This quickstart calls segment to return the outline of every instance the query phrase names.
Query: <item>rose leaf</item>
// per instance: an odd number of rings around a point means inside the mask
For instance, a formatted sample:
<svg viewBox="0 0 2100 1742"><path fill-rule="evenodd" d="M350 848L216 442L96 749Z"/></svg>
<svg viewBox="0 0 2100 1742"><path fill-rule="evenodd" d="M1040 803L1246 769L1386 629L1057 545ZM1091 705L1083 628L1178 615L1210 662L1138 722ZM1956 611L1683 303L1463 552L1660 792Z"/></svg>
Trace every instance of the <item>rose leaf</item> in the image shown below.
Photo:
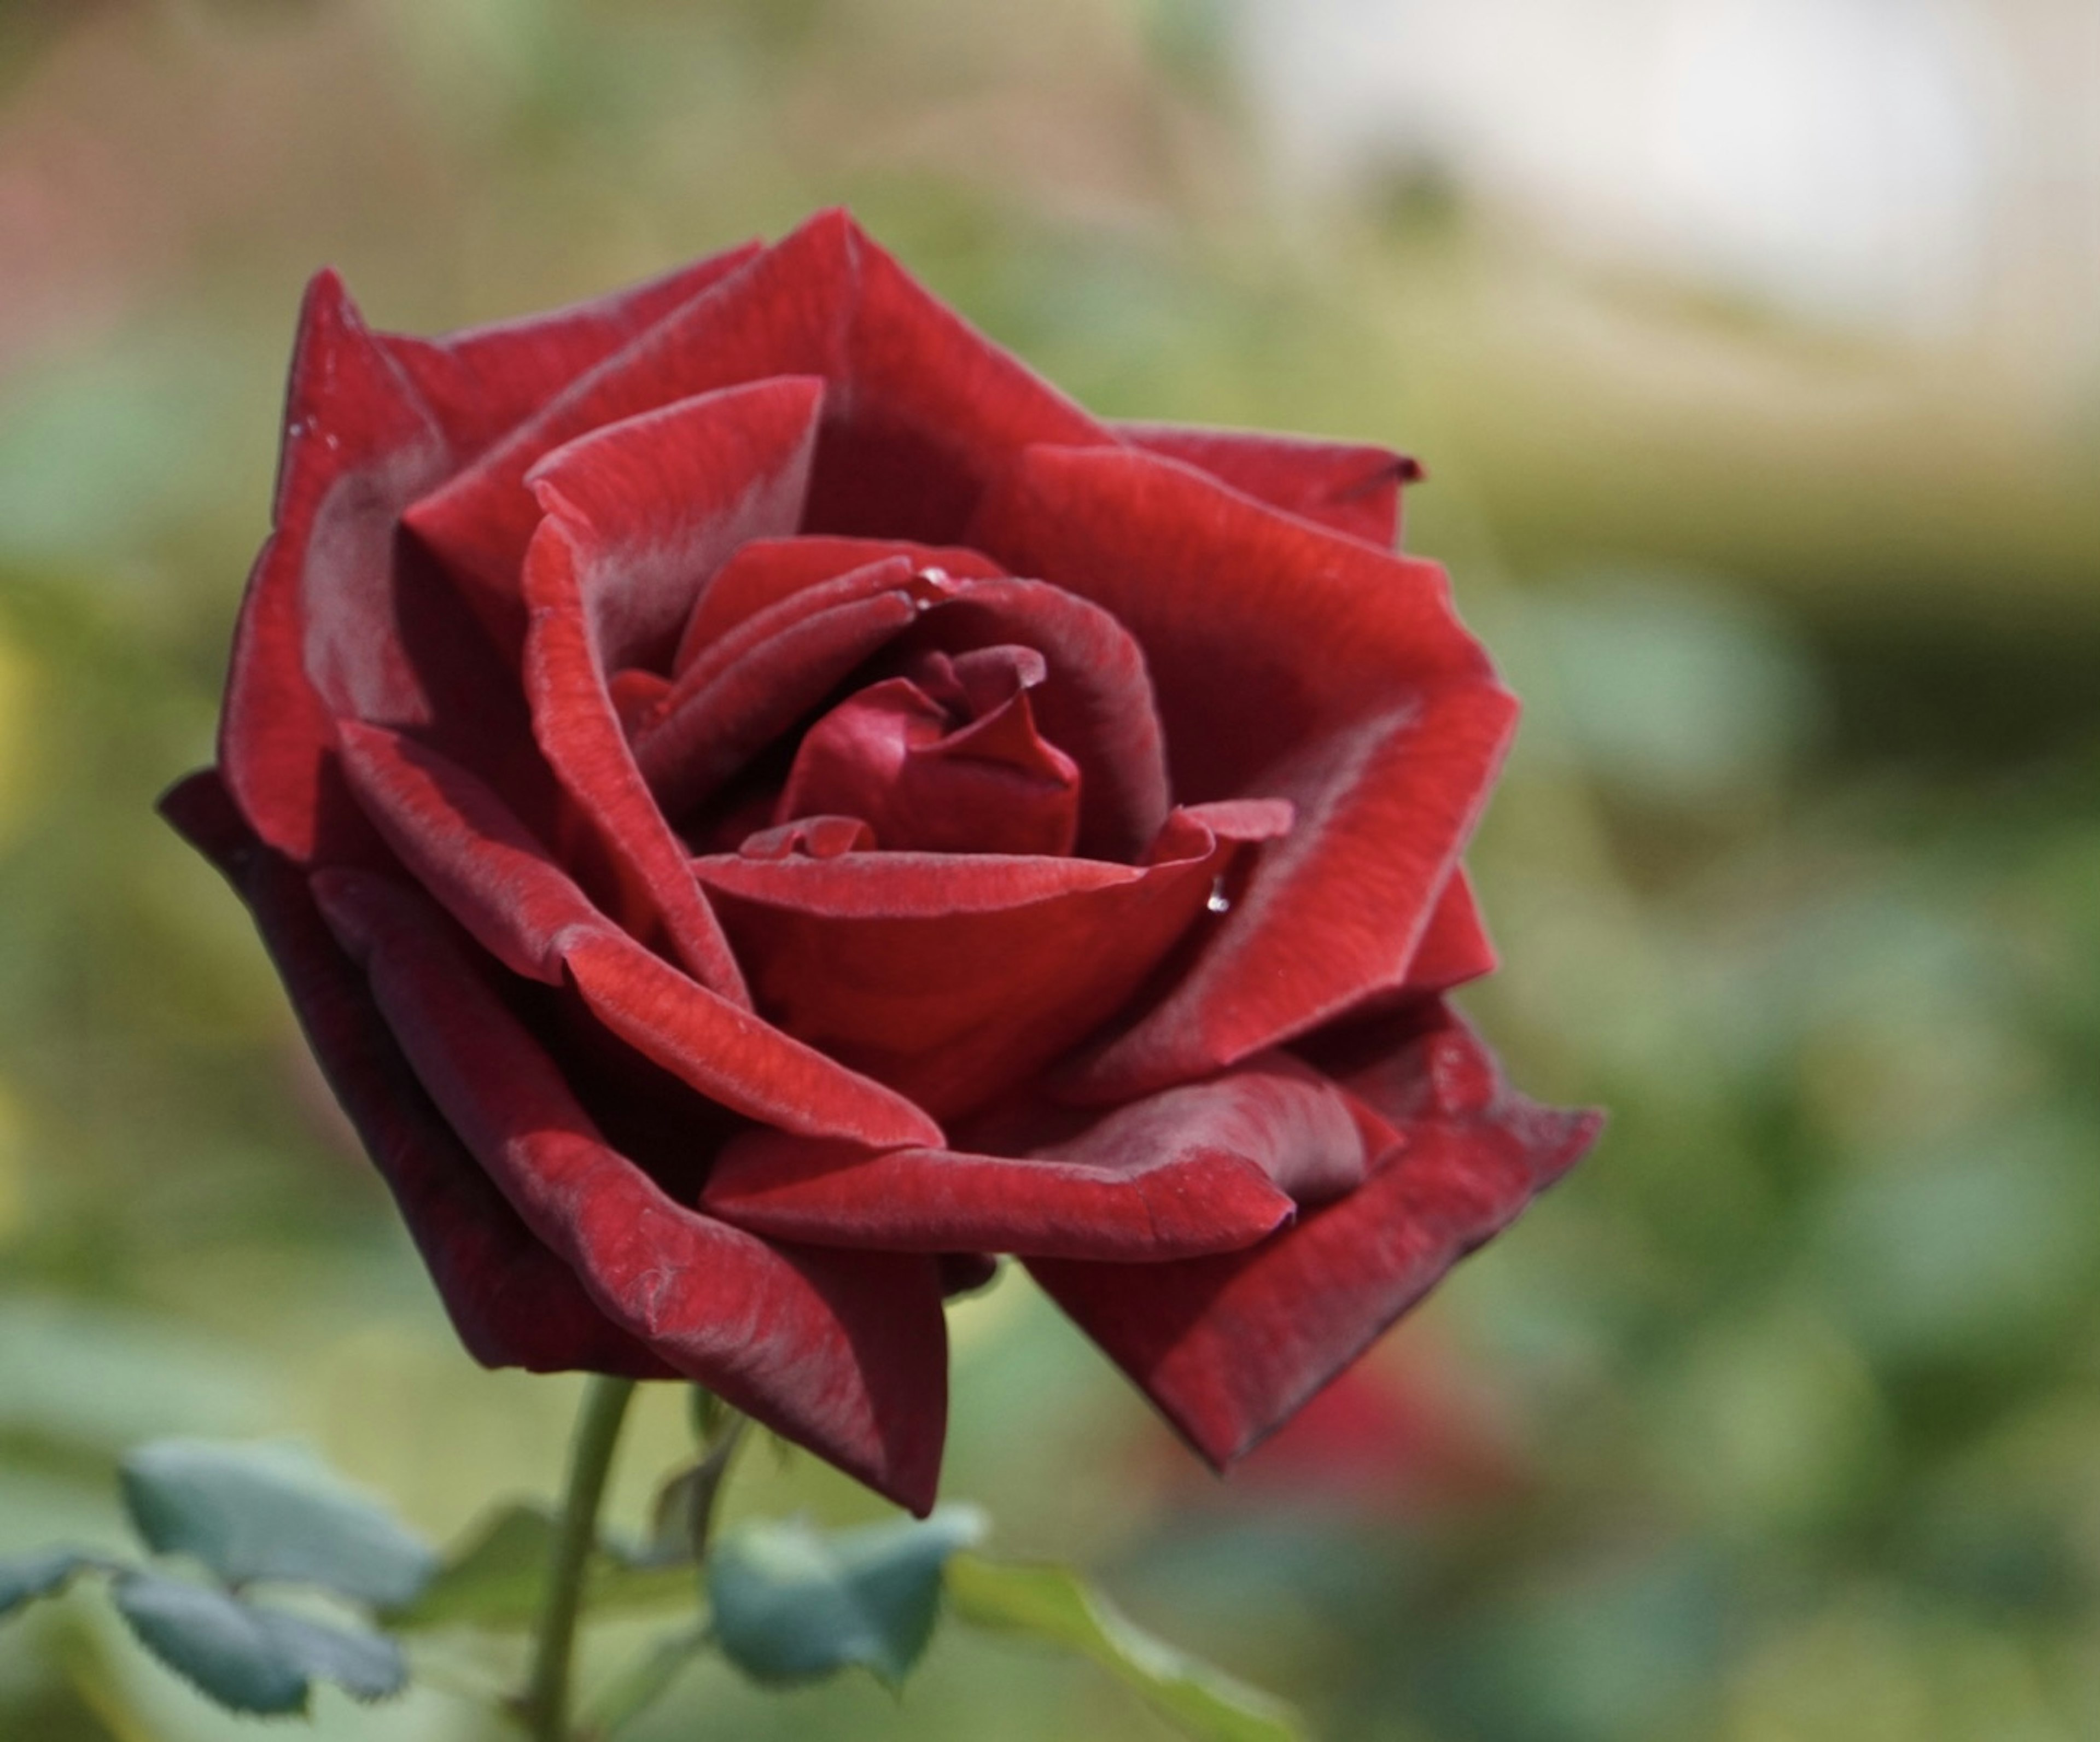
<svg viewBox="0 0 2100 1742"><path fill-rule="evenodd" d="M408 1682L406 1659L394 1641L362 1629L341 1627L249 1603L224 1590L146 1572L133 1572L119 1577L112 1590L116 1605L142 1644L214 1702L236 1712L258 1714L284 1714L305 1711L314 1678L332 1680L360 1700L373 1701L399 1693Z"/></svg>
<svg viewBox="0 0 2100 1742"><path fill-rule="evenodd" d="M927 1519L823 1533L801 1519L748 1525L724 1540L710 1556L706 1577L716 1640L733 1663L758 1682L777 1683L814 1679L858 1663L892 1687L900 1683L923 1653L937 1620L943 1568L953 1554L982 1537L984 1516L973 1507L945 1508Z"/></svg>
<svg viewBox="0 0 2100 1742"><path fill-rule="evenodd" d="M1130 1686L1162 1717L1200 1742L1296 1742L1302 1735L1291 1713L1269 1697L1140 1630L1071 1570L1055 1565L1002 1563L964 1554L948 1563L946 1581L950 1604L958 1617L978 1626L1030 1636L1085 1656Z"/></svg>
<svg viewBox="0 0 2100 1742"><path fill-rule="evenodd" d="M0 1559L0 1618L34 1600L60 1594L80 1572L90 1569L108 1570L111 1564L101 1557L72 1549L52 1549Z"/></svg>
<svg viewBox="0 0 2100 1742"><path fill-rule="evenodd" d="M410 1602L431 1578L438 1563L434 1551L374 1502L349 1488L308 1453L283 1445L227 1445L185 1440L164 1440L142 1446L126 1458L120 1470L125 1502L140 1537L156 1553L191 1555L231 1585L272 1581L312 1585L376 1607L395 1607Z"/></svg>

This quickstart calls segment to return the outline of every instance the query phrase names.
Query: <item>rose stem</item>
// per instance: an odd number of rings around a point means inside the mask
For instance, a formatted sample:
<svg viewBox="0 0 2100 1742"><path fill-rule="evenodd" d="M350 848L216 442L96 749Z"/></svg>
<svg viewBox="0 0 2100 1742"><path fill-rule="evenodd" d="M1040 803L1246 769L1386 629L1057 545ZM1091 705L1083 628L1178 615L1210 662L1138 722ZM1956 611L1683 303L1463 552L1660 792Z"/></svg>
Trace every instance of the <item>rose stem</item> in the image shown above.
<svg viewBox="0 0 2100 1742"><path fill-rule="evenodd" d="M585 1578L597 1540L597 1521L619 1433L636 1383L631 1379L595 1375L587 1387L574 1431L547 1592L535 1644L530 1681L521 1705L533 1742L567 1742L571 1664Z"/></svg>

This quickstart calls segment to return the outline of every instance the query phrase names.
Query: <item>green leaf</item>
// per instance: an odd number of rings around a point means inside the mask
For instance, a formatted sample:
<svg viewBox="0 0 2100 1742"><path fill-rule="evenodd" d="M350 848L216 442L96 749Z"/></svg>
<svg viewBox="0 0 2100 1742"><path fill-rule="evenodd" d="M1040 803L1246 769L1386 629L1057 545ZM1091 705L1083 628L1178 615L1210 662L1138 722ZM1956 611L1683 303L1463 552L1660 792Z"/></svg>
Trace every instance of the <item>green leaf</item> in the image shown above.
<svg viewBox="0 0 2100 1742"><path fill-rule="evenodd" d="M540 1505L518 1504L499 1510L443 1563L435 1577L412 1602L384 1612L387 1625L396 1630L416 1630L467 1624L501 1630L528 1627L539 1619L553 1550L555 1524L550 1513ZM588 1574L585 1588L586 1612L593 1616L640 1613L695 1604L695 1583L690 1567L646 1565L603 1544Z"/></svg>
<svg viewBox="0 0 2100 1742"><path fill-rule="evenodd" d="M133 1572L118 1580L113 1591L115 1603L141 1643L163 1662L219 1705L243 1713L278 1714L302 1712L307 1705L311 1682L306 1669L264 1625L258 1611L223 1591L148 1572Z"/></svg>
<svg viewBox="0 0 2100 1742"><path fill-rule="evenodd" d="M140 1536L156 1553L192 1555L232 1585L266 1580L311 1584L377 1607L395 1607L412 1601L436 1571L435 1553L377 1504L349 1488L309 1453L280 1445L234 1446L165 1440L141 1447L125 1458L121 1472L125 1501Z"/></svg>
<svg viewBox="0 0 2100 1742"><path fill-rule="evenodd" d="M139 1640L161 1660L218 1703L238 1712L271 1714L304 1711L314 1678L336 1682L360 1700L371 1701L400 1693L408 1679L405 1657L395 1641L364 1630L331 1625L246 1602L225 1591L143 1571L121 1576L112 1590L117 1605Z"/></svg>
<svg viewBox="0 0 2100 1742"><path fill-rule="evenodd" d="M268 1638L309 1677L332 1681L360 1701L372 1702L398 1696L407 1685L409 1673L404 1652L393 1639L361 1627L323 1623L281 1611L249 1606Z"/></svg>
<svg viewBox="0 0 2100 1742"><path fill-rule="evenodd" d="M36 1599L60 1594L82 1571L106 1567L108 1563L99 1557L77 1550L54 1549L0 1560L0 1618Z"/></svg>
<svg viewBox="0 0 2100 1742"><path fill-rule="evenodd" d="M1030 1635L1088 1657L1136 1690L1163 1717L1202 1742L1297 1742L1302 1733L1289 1710L1264 1694L1183 1654L1136 1627L1070 1569L1052 1565L998 1563L964 1554L948 1563L946 1581L950 1603L957 1616L977 1625Z"/></svg>
<svg viewBox="0 0 2100 1742"><path fill-rule="evenodd" d="M706 1575L717 1638L727 1657L757 1681L777 1683L822 1677L849 1664L862 1664L892 1686L903 1680L929 1640L938 1612L942 1568L955 1552L982 1537L983 1516L973 1508L957 1507L929 1519L824 1534L800 1519L748 1526L725 1540L712 1555Z"/></svg>

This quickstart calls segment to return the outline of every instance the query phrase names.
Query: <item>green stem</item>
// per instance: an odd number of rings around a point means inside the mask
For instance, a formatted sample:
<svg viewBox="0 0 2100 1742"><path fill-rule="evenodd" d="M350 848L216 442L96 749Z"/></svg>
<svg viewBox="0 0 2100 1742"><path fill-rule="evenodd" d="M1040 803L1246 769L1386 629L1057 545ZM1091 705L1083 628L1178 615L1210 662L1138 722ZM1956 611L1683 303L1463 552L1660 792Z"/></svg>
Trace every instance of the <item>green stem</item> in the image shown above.
<svg viewBox="0 0 2100 1742"><path fill-rule="evenodd" d="M568 1720L574 1644L586 1575L597 1541L597 1522L615 1449L635 1381L598 1375L588 1385L575 1429L548 1590L536 1635L530 1680L521 1705L532 1742L569 1742Z"/></svg>

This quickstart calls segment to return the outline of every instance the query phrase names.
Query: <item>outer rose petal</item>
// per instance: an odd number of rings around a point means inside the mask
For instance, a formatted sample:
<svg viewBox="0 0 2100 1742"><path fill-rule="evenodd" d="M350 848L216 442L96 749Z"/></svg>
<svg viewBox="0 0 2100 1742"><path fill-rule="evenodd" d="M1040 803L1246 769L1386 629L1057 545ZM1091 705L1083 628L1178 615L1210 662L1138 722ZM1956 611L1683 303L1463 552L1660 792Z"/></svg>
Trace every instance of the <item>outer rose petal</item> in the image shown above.
<svg viewBox="0 0 2100 1742"><path fill-rule="evenodd" d="M1143 450L1193 465L1244 495L1389 550L1400 536L1401 487L1423 475L1416 461L1382 448L1261 432L1121 421L1110 426L1122 439Z"/></svg>
<svg viewBox="0 0 2100 1742"><path fill-rule="evenodd" d="M1469 880L1462 868L1454 871L1439 899L1406 971L1403 990L1407 994L1442 992L1488 974L1498 965L1494 951L1485 930Z"/></svg>
<svg viewBox="0 0 2100 1742"><path fill-rule="evenodd" d="M323 271L307 287L288 389L285 434L270 535L253 571L239 620L220 736L220 756L228 788L262 839L295 859L360 857L366 838L330 769L333 714L368 712L397 719L421 713L420 688L403 664L390 587L395 521L401 507L443 474L450 461L445 443L413 390L372 338L334 274Z"/></svg>
<svg viewBox="0 0 2100 1742"><path fill-rule="evenodd" d="M1162 1003L1070 1079L1070 1092L1087 1100L1113 1101L1214 1070L1309 1029L1374 994L1400 987L1487 792L1514 723L1515 704L1450 611L1442 574L1264 509L1179 464L1125 451L1033 448L986 501L976 538L994 556L1101 603L1146 650L1178 789L1186 800L1260 792L1290 799L1299 813L1291 836L1265 854L1226 924Z"/></svg>
<svg viewBox="0 0 2100 1742"><path fill-rule="evenodd" d="M432 340L387 333L377 337L429 404L459 458L471 457L535 412L549 399L654 324L755 257L764 245L753 240L623 290L554 311L459 331Z"/></svg>
<svg viewBox="0 0 2100 1742"><path fill-rule="evenodd" d="M673 1369L609 1321L584 1292L573 1272L525 1226L430 1103L373 1003L364 977L335 942L313 903L304 875L259 840L234 809L215 770L205 770L178 784L161 801L168 819L222 871L250 907L320 1065L392 1193L464 1346L483 1365L550 1371L583 1369L645 1378L668 1377Z"/></svg>
<svg viewBox="0 0 2100 1742"><path fill-rule="evenodd" d="M1341 1092L1298 1061L1280 1054L1240 1072L1119 1108L1062 1141L1032 1143L1021 1156L911 1149L877 1154L765 1132L748 1134L726 1147L703 1193L706 1208L768 1236L878 1250L940 1252L970 1250L1105 1261L1155 1262L1240 1249L1268 1234L1295 1213L1297 1202L1331 1197L1361 1182L1367 1166L1366 1132Z"/></svg>
<svg viewBox="0 0 2100 1742"><path fill-rule="evenodd" d="M922 1515L933 1501L946 1418L946 1339L938 1268L929 1259L778 1248L673 1202L639 1167L608 1147L552 1061L479 976L439 912L414 890L364 873L329 871L316 878L315 892L333 929L366 967L377 1003L426 1090L527 1224L571 1264L604 1313L676 1369Z"/></svg>
<svg viewBox="0 0 2100 1742"><path fill-rule="evenodd" d="M986 481L1027 442L1111 443L1114 438L1077 407L938 304L841 212L823 214L682 307L557 397L409 515L410 524L485 597L507 587L532 532L534 511L522 482L542 455L593 429L704 391L785 374L821 375L833 388L817 459L809 528L955 543Z"/></svg>
<svg viewBox="0 0 2100 1742"><path fill-rule="evenodd" d="M1165 1265L1113 1265L1035 1260L1029 1267L1048 1293L1125 1370L1205 1458L1220 1468L1251 1449L1421 1298L1455 1262L1511 1221L1535 1193L1569 1167L1595 1138L1599 1116L1539 1108L1506 1087L1480 1043L1458 1025L1433 1030L1383 1067L1385 1078L1405 1082L1388 1105L1410 1109L1400 1153L1363 1186L1246 1251Z"/></svg>

